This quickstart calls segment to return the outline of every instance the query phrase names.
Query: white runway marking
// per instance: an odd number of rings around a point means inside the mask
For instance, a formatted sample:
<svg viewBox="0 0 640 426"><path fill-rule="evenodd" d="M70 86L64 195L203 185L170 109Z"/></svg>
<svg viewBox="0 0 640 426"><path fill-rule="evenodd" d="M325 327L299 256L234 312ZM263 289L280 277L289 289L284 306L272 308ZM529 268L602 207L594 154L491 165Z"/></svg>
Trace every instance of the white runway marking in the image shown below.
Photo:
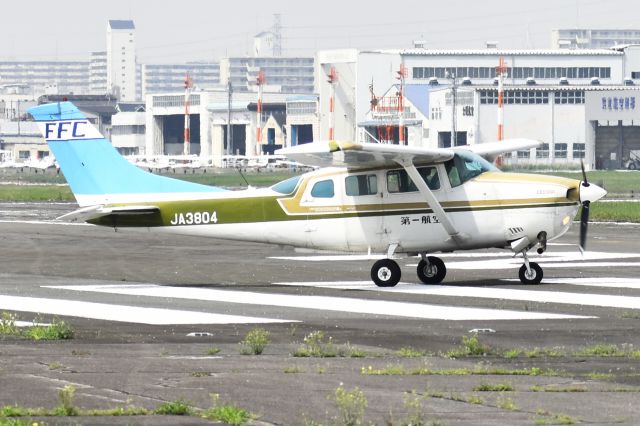
<svg viewBox="0 0 640 426"><path fill-rule="evenodd" d="M203 324L239 324L296 322L283 320L218 314L199 312L127 306L87 302L57 299L9 296L0 295L0 309L24 312L31 312L43 314L78 317L93 319L156 325Z"/></svg>
<svg viewBox="0 0 640 426"><path fill-rule="evenodd" d="M588 306L640 309L640 297L597 294L589 294L549 291L522 290L464 286L457 287L439 286L429 286L420 284L402 283L392 288L378 288L360 281L353 282L281 282L273 284L296 286L306 286L377 291L442 296L465 297L524 301L546 303L557 303Z"/></svg>
<svg viewBox="0 0 640 426"><path fill-rule="evenodd" d="M619 288L640 289L640 279L636 278L618 278L610 277L588 278L545 278L542 283L564 284L582 286L604 287L611 288ZM516 279L508 281L520 281Z"/></svg>
<svg viewBox="0 0 640 426"><path fill-rule="evenodd" d="M498 320L587 318L589 317L559 314L477 308L472 308L361 299L345 297L309 296L236 291L182 287L174 287L140 284L142 285L91 285L69 286L47 286L51 288L79 291L141 296L146 296L181 299L189 299L242 304L274 306L365 314L427 319L460 320Z"/></svg>

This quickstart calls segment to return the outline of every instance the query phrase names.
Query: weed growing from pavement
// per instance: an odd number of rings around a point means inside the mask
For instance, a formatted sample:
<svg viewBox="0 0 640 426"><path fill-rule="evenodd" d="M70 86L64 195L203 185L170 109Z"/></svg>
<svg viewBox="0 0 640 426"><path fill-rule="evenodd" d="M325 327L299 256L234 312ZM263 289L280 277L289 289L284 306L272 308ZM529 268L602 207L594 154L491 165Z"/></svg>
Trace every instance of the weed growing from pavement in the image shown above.
<svg viewBox="0 0 640 426"><path fill-rule="evenodd" d="M364 425L364 417L365 411L368 405L368 402L363 392L357 387L350 391L346 390L342 384L334 391L332 398L336 405L338 413L337 417L334 420L336 424L352 426Z"/></svg>
<svg viewBox="0 0 640 426"><path fill-rule="evenodd" d="M519 410L517 406L512 399L508 397L501 396L497 398L496 402L496 406L504 410L513 411L519 411Z"/></svg>
<svg viewBox="0 0 640 426"><path fill-rule="evenodd" d="M449 358L457 358L473 356L473 357L484 356L495 354L495 351L491 347L480 342L477 335L475 334L470 337L468 336L462 336L462 345L456 348L450 350L443 353L442 356Z"/></svg>
<svg viewBox="0 0 640 426"><path fill-rule="evenodd" d="M212 407L206 410L201 417L211 420L221 421L232 426L240 426L244 425L257 416L244 409L231 404L220 404L220 398L219 394L211 394L212 400Z"/></svg>
<svg viewBox="0 0 640 426"><path fill-rule="evenodd" d="M410 358L431 356L435 355L433 353L425 350L421 350L410 347L403 347L396 352L398 356L408 358Z"/></svg>
<svg viewBox="0 0 640 426"><path fill-rule="evenodd" d="M155 411L155 414L168 415L178 415L187 416L192 414L193 412L191 405L182 399L178 399L180 400L165 402L158 406Z"/></svg>
<svg viewBox="0 0 640 426"><path fill-rule="evenodd" d="M571 416L565 414L559 413L551 413L547 411L539 408L536 412L535 425L566 425L575 424L579 422L579 420Z"/></svg>
<svg viewBox="0 0 640 426"><path fill-rule="evenodd" d="M293 366L285 367L283 371L288 374L295 374L304 372L304 370L300 367L296 365L297 366Z"/></svg>
<svg viewBox="0 0 640 426"><path fill-rule="evenodd" d="M48 365L49 370L61 370L65 368L66 367L62 364L58 362L53 362Z"/></svg>
<svg viewBox="0 0 640 426"><path fill-rule="evenodd" d="M474 391L483 392L499 392L514 391L514 386L509 383L486 383L484 382L478 385L473 388Z"/></svg>
<svg viewBox="0 0 640 426"><path fill-rule="evenodd" d="M221 349L216 347L212 347L214 348L209 348L207 351L207 355L211 356L219 354L221 351Z"/></svg>
<svg viewBox="0 0 640 426"><path fill-rule="evenodd" d="M582 386L559 387L551 386L540 386L536 385L529 388L530 392L548 392L567 393L586 392L589 390Z"/></svg>
<svg viewBox="0 0 640 426"><path fill-rule="evenodd" d="M195 371L190 374L193 377L207 377L211 376L211 373L209 372L199 371Z"/></svg>
<svg viewBox="0 0 640 426"><path fill-rule="evenodd" d="M412 369L406 369L403 365L396 364L394 365L388 365L383 368L374 368L371 366L361 367L361 374L366 375L426 375L449 376L486 375L502 375L525 376L558 376L562 374L554 370L543 370L537 367L518 369L508 369L489 367L480 365L473 368L434 369L426 366Z"/></svg>
<svg viewBox="0 0 640 426"><path fill-rule="evenodd" d="M54 413L55 412L62 416L75 416L78 414L78 410L75 404L75 396L76 388L72 385L67 385L58 392L59 406L54 409Z"/></svg>
<svg viewBox="0 0 640 426"><path fill-rule="evenodd" d="M72 339L74 334L72 328L65 322L55 318L50 325L45 325L41 324L41 319L37 316L33 321L33 325L22 329L16 325L17 315L12 313L4 312L0 315L0 335L5 335L26 338L33 340L65 340Z"/></svg>
<svg viewBox="0 0 640 426"><path fill-rule="evenodd" d="M244 339L240 343L241 348L240 353L244 355L258 355L262 354L265 348L270 342L270 332L262 328L257 327L252 329L246 334Z"/></svg>
<svg viewBox="0 0 640 426"><path fill-rule="evenodd" d="M297 357L336 357L338 353L331 336L327 337L323 331L316 330L310 333L304 337L303 344L292 353L292 356Z"/></svg>

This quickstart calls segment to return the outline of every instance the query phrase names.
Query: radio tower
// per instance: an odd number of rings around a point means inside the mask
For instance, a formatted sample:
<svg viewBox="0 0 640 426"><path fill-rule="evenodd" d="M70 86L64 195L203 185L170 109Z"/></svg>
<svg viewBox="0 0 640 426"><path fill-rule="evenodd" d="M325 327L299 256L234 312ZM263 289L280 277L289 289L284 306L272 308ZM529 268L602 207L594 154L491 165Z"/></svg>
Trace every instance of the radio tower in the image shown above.
<svg viewBox="0 0 640 426"><path fill-rule="evenodd" d="M404 122L403 118L404 114L404 89L405 79L407 74L407 70L403 62L400 66L400 68L397 72L398 76L396 77L400 82L400 87L398 93L398 115L399 119L398 123L399 137L399 145L405 145L405 141Z"/></svg>
<svg viewBox="0 0 640 426"><path fill-rule="evenodd" d="M335 112L335 86L338 81L338 74L335 69L332 65L330 69L328 81L330 85L330 98L329 109L330 119L329 136L329 140L334 140Z"/></svg>
<svg viewBox="0 0 640 426"><path fill-rule="evenodd" d="M189 73L187 72L184 82L185 92L185 99L184 103L185 107L184 130L184 144L183 155L190 155L190 96L192 89L193 85L193 81Z"/></svg>
<svg viewBox="0 0 640 426"><path fill-rule="evenodd" d="M272 31L274 35L273 52L274 56L278 57L282 56L282 36L281 32L282 28L281 21L281 15L278 13L273 15L274 19Z"/></svg>
<svg viewBox="0 0 640 426"><path fill-rule="evenodd" d="M259 155L260 151L260 145L262 142L262 104L263 86L266 82L265 74L263 70L259 70L256 81L258 88L257 113L257 120L256 139L257 143L256 146L256 152L257 150Z"/></svg>

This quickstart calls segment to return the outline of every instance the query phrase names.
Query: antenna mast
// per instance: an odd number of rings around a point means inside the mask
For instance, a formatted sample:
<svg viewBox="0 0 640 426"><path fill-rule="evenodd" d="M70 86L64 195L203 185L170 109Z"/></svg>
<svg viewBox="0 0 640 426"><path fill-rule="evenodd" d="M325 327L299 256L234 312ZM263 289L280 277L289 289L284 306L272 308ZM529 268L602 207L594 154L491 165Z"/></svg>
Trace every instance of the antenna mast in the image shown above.
<svg viewBox="0 0 640 426"><path fill-rule="evenodd" d="M331 66L327 82L330 84L329 115L330 113L329 141L334 139L335 113L335 86L338 81L338 74L334 66Z"/></svg>

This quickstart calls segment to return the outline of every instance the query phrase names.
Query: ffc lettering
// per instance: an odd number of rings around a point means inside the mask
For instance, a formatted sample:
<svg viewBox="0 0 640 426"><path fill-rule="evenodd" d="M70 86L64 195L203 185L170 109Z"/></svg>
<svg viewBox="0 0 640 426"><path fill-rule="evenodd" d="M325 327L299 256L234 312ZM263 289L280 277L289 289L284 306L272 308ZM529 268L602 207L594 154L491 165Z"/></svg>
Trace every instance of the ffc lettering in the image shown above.
<svg viewBox="0 0 640 426"><path fill-rule="evenodd" d="M216 211L211 212L197 212L175 213L173 218L170 222L171 225L195 225L204 224L217 223L218 220Z"/></svg>
<svg viewBox="0 0 640 426"><path fill-rule="evenodd" d="M83 128L90 123L85 120L79 120L77 121L69 121L47 122L45 126L45 139L62 139L65 137L70 139L86 137L86 132Z"/></svg>

